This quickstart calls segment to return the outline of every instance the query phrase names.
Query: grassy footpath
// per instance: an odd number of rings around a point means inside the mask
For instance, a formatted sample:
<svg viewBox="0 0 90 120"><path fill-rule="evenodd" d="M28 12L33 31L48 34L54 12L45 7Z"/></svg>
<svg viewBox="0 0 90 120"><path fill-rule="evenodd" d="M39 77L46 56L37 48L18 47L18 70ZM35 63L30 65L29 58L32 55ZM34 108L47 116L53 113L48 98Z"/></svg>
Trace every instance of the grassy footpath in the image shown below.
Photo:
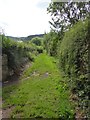
<svg viewBox="0 0 90 120"><path fill-rule="evenodd" d="M50 57L45 54L40 54L35 60L35 61L31 67L26 70L25 71L21 78L21 82L20 84L6 87L3 88L3 97L4 101L3 108L13 107L14 109L12 110L11 117L14 118L22 117L27 118L35 118L33 117L42 118L60 118L63 120L69 120L71 117L71 120L73 120L73 116L74 112L73 113L73 108L69 100L69 97L70 93L64 79L60 73L56 65L55 60L54 58Z"/></svg>

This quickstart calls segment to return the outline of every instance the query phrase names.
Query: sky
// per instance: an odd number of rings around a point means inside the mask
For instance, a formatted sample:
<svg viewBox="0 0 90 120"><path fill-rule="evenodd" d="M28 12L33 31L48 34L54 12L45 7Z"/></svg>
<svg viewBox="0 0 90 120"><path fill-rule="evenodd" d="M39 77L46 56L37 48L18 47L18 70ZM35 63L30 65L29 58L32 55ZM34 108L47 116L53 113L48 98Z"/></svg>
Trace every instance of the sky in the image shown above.
<svg viewBox="0 0 90 120"><path fill-rule="evenodd" d="M49 32L50 30L50 26L48 21L50 20L50 16L51 15L47 14L47 8L49 4L52 1L50 0L0 0L0 29L2 28L4 31L5 35L9 36L20 37L25 37L29 35L40 34L44 34L42 33Z"/></svg>

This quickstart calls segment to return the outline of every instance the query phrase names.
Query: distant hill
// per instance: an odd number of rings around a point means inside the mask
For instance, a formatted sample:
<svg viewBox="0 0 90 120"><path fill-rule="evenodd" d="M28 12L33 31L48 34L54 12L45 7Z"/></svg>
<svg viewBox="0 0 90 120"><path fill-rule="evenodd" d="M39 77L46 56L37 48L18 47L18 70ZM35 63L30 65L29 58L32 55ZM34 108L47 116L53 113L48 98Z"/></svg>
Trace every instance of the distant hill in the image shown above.
<svg viewBox="0 0 90 120"><path fill-rule="evenodd" d="M11 39L16 41L20 41L21 39L19 37L7 36L5 36Z"/></svg>
<svg viewBox="0 0 90 120"><path fill-rule="evenodd" d="M18 37L6 36L16 41L21 41L19 40L26 41L33 39L31 38L38 37L43 37L45 35L43 34L35 34L37 35L32 35L25 37Z"/></svg>
<svg viewBox="0 0 90 120"><path fill-rule="evenodd" d="M30 40L35 37L43 37L45 35L43 34L38 34L36 35L31 35L25 38L24 40Z"/></svg>

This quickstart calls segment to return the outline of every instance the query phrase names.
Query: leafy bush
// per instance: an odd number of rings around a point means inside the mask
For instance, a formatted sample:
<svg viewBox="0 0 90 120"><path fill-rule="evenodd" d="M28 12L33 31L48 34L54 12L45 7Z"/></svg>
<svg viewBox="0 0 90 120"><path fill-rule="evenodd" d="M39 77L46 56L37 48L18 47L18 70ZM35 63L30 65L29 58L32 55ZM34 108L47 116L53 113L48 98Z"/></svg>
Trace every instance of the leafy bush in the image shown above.
<svg viewBox="0 0 90 120"><path fill-rule="evenodd" d="M26 55L30 61L34 61L35 55L33 53L29 52L27 52Z"/></svg>
<svg viewBox="0 0 90 120"><path fill-rule="evenodd" d="M44 39L37 37L33 38L32 38L31 42L38 46L41 46L42 44L42 40Z"/></svg>
<svg viewBox="0 0 90 120"><path fill-rule="evenodd" d="M37 46L37 52L39 53L43 53L43 47L41 46Z"/></svg>
<svg viewBox="0 0 90 120"><path fill-rule="evenodd" d="M57 47L59 39L58 40L58 35L55 31L51 31L50 33L45 34L44 39L44 48L45 48L47 53L52 56L56 56L57 54Z"/></svg>
<svg viewBox="0 0 90 120"><path fill-rule="evenodd" d="M68 31L66 32L64 37L59 47L60 48L59 51L59 61L60 67L64 72L64 73L68 75L68 76L71 80L72 81L72 85L73 91L77 93L79 98L80 98L80 102L79 102L81 107L84 109L86 105L89 98L89 93L88 76L88 41L89 37L88 28L88 20L85 21L81 21L79 22L75 25ZM86 100L86 104L85 102ZM73 86L74 85L76 86Z"/></svg>
<svg viewBox="0 0 90 120"><path fill-rule="evenodd" d="M9 69L14 71L16 74L15 70L16 71L19 69L21 69L19 68L29 60L32 61L34 60L34 55L32 54L37 54L37 50L36 46L30 43L24 42L18 42L17 40L17 42L7 37L6 38L3 34L2 39L2 54L6 54L8 58L8 67Z"/></svg>

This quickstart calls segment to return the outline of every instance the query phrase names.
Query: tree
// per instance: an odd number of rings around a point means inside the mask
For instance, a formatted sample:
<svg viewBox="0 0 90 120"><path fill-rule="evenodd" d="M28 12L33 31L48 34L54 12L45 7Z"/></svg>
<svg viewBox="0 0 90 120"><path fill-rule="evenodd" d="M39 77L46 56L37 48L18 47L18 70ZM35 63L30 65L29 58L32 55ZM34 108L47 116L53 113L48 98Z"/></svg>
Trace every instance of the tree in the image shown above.
<svg viewBox="0 0 90 120"><path fill-rule="evenodd" d="M48 13L52 14L51 15L52 20L48 22L51 24L53 30L54 29L58 31L63 31L69 28L69 26L72 26L73 25L80 20L85 20L88 16L89 18L90 10L90 2L73 2L70 0L70 2L51 2L48 8L47 9Z"/></svg>

